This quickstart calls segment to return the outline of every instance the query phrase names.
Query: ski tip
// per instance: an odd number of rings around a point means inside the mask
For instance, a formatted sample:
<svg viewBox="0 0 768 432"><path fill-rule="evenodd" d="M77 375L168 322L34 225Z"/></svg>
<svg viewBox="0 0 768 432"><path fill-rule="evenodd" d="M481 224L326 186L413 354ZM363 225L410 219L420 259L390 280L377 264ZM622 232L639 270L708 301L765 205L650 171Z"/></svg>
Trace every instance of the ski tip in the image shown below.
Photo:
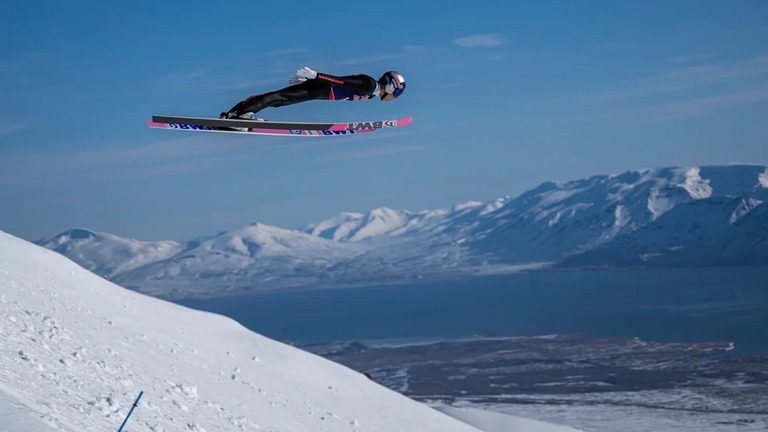
<svg viewBox="0 0 768 432"><path fill-rule="evenodd" d="M357 131L372 130L384 129L400 127L408 125L412 122L412 117L405 117L401 118L373 121L363 121L343 123L337 123L332 125L329 130L334 131L353 130Z"/></svg>

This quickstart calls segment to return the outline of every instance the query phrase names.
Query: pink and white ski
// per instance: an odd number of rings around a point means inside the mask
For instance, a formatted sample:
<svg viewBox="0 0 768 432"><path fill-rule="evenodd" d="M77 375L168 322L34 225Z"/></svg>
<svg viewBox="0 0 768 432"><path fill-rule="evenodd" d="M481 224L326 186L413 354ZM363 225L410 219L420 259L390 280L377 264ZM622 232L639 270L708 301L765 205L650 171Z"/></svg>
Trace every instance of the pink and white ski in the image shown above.
<svg viewBox="0 0 768 432"><path fill-rule="evenodd" d="M394 119L340 123L293 122L260 121L239 119L223 119L165 116L153 116L152 120L147 121L147 125L152 128L195 131L233 133L259 135L288 136L326 136L349 135L372 132L382 129L406 126L412 122L412 117Z"/></svg>

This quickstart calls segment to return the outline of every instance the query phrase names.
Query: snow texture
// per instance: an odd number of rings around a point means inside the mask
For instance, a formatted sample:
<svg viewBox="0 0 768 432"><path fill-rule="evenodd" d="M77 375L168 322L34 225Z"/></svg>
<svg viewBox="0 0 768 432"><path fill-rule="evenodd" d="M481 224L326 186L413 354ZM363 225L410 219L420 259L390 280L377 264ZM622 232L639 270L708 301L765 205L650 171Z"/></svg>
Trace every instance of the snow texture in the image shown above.
<svg viewBox="0 0 768 432"><path fill-rule="evenodd" d="M474 432L480 430L377 384L360 373L307 352L273 341L250 331L226 317L189 309L124 289L93 274L60 255L0 231L0 350L0 430L11 432L118 430L140 390L145 392L124 431L244 431L289 432L325 431ZM493 420L498 429L488 428L486 432L519 430ZM536 432L559 431L558 427L537 423Z"/></svg>

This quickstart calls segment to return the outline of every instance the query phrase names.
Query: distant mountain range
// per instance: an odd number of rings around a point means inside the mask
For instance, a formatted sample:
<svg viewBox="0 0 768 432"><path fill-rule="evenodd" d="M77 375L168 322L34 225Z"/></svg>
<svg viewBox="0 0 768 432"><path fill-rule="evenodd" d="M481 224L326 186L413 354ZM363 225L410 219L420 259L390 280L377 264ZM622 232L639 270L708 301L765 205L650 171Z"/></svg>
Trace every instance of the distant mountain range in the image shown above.
<svg viewBox="0 0 768 432"><path fill-rule="evenodd" d="M504 197L488 202L469 202L446 209L418 212L378 208L364 214L346 212L300 229L285 229L258 223L183 243L168 241L144 242L76 228L36 243L65 255L82 266L121 285L159 297L180 298L289 287L364 284L472 275L540 268L713 266L720 265L768 265L768 167L761 165L718 165L697 167L673 167L596 176L564 183L547 182L514 198Z"/></svg>

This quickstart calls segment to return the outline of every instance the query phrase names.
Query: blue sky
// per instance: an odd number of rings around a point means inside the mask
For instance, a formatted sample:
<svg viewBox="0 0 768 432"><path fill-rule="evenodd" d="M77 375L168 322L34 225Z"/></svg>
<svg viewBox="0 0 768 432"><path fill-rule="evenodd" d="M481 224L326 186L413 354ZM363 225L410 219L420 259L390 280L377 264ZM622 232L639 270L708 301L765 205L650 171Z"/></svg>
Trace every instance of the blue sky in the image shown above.
<svg viewBox="0 0 768 432"><path fill-rule="evenodd" d="M143 240L188 239L257 222L293 229L346 211L365 212L380 206L417 211L518 194L540 183L661 166L730 163L768 163L768 1L752 1L460 1L316 2L197 1L57 2L27 1L4 4L0 27L0 230L34 241L77 226ZM351 121L413 115L412 126L361 136L320 139L261 137L154 130L144 124L152 114L215 116L249 95L283 87L296 69L305 65L335 75L366 73L376 76L391 68L405 74L409 89L395 102L314 102L260 112L268 120Z"/></svg>

